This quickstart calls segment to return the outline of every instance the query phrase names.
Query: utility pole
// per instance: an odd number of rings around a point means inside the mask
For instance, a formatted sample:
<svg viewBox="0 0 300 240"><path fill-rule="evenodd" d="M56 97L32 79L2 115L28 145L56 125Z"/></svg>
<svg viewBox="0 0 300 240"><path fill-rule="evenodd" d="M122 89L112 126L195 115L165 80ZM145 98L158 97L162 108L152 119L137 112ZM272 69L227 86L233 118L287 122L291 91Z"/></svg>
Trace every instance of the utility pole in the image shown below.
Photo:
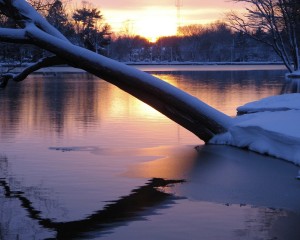
<svg viewBox="0 0 300 240"><path fill-rule="evenodd" d="M175 0L175 5L177 9L177 34L178 36L181 25L181 8L183 5L183 0Z"/></svg>

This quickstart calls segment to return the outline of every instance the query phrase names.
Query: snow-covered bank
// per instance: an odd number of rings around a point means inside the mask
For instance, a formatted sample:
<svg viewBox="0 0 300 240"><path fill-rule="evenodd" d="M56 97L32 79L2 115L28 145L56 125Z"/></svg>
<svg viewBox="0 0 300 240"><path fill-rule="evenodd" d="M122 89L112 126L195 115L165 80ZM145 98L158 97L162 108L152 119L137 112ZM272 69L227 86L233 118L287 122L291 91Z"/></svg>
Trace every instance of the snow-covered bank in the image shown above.
<svg viewBox="0 0 300 240"><path fill-rule="evenodd" d="M140 70L148 72L159 71L219 71L245 71L268 70L284 70L287 68L283 65L277 64L262 64L258 63L254 64L234 64L236 65L230 64L188 64L184 63L172 64L154 64L150 63L146 64L133 64L127 63L131 66ZM87 72L81 69L75 68L68 66L52 66L54 67L43 68L36 71L35 73L41 74L54 73L82 73ZM17 67L11 70L12 73L18 73L24 70L24 68L29 66L31 64L25 64L21 67ZM9 66L3 65L1 69L5 72Z"/></svg>
<svg viewBox="0 0 300 240"><path fill-rule="evenodd" d="M192 61L124 61L123 63L127 64L128 65L238 65L236 66L243 65L279 65L284 66L285 70L286 68L283 62L260 61L255 61L235 62L231 62L227 61L223 62L217 61L206 61L202 62Z"/></svg>
<svg viewBox="0 0 300 240"><path fill-rule="evenodd" d="M284 94L286 95L274 96L250 103L238 108L239 111L247 114L239 116L235 119L235 124L224 134L215 136L215 137L209 141L214 144L226 144L249 149L253 151L284 159L300 165L300 128L299 124L300 116L300 94Z"/></svg>
<svg viewBox="0 0 300 240"><path fill-rule="evenodd" d="M81 69L68 66L55 66L53 67L42 68L34 72L34 73L41 74L48 74L65 73L83 73L87 72ZM17 67L9 71L12 73L19 73L23 71L25 67ZM7 69L5 68L1 69L5 72Z"/></svg>
<svg viewBox="0 0 300 240"><path fill-rule="evenodd" d="M238 113L251 113L269 111L282 111L291 110L293 109L300 110L300 94L286 94L264 98L258 101L251 102L237 108Z"/></svg>
<svg viewBox="0 0 300 240"><path fill-rule="evenodd" d="M295 71L291 73L286 74L286 77L291 78L295 78L299 79L300 77L300 70L296 71Z"/></svg>

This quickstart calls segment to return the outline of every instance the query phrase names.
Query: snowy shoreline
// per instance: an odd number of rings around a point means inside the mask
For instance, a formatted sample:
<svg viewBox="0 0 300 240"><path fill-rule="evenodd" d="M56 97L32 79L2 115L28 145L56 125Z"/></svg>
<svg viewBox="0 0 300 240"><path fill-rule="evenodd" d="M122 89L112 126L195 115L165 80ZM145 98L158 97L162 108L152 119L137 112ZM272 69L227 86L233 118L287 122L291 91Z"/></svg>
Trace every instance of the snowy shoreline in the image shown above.
<svg viewBox="0 0 300 240"><path fill-rule="evenodd" d="M144 63L138 62L134 63L126 63L125 64L146 72L157 71L245 71L268 70L286 70L285 66L279 63L261 63L257 62L249 63L237 63L233 64L227 63L188 63L184 62L172 63ZM78 68L74 68L69 66L56 66L44 68L37 70L32 74L65 73L86 73L86 71ZM31 64L25 64L21 67L17 67L11 70L12 73L18 73L22 71L25 67ZM10 66L4 63L0 64L1 70L5 72Z"/></svg>
<svg viewBox="0 0 300 240"><path fill-rule="evenodd" d="M216 136L210 140L210 143L215 144L221 144L230 145L242 148L246 148L259 153L283 159L292 162L297 165L300 165L300 129L298 121L300 118L300 93L294 93L268 97L254 102L248 103L238 108L237 110L246 114L235 117L235 122L226 133Z"/></svg>
<svg viewBox="0 0 300 240"><path fill-rule="evenodd" d="M123 61L125 62L120 62L129 65L280 65L284 66L284 62L267 62L261 61L237 62L201 62L185 61L179 62L181 61L171 61L173 62L167 61ZM30 65L34 63L29 62L19 63L18 62L14 63L4 62L0 62L0 67L9 67L18 66L25 67ZM68 65L59 65L61 66L56 66L59 67L64 67Z"/></svg>
<svg viewBox="0 0 300 240"><path fill-rule="evenodd" d="M158 62L152 61L154 62L122 62L128 65L238 65L236 66L241 65L280 65L284 66L284 63L282 62L240 62L194 62L190 61L180 62L168 62L166 61Z"/></svg>

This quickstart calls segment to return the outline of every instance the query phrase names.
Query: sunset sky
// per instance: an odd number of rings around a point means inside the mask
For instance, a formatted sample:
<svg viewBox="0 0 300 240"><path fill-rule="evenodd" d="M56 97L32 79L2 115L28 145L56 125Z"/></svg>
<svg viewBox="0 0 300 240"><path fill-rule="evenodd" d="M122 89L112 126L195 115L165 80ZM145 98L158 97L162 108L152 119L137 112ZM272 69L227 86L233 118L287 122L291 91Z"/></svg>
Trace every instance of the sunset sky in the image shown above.
<svg viewBox="0 0 300 240"><path fill-rule="evenodd" d="M156 40L154 39L160 36L175 35L177 27L177 9L175 5L176 0L109 0L111 1L103 0L96 0L91 1L94 7L98 7L104 15L107 22L112 26L114 31L121 31L123 30L127 20L127 25L133 33L144 36L151 40ZM224 13L231 9L236 9L236 5L228 0L182 0L182 4L180 13L181 19L181 25L196 24L213 22L213 21L224 18Z"/></svg>

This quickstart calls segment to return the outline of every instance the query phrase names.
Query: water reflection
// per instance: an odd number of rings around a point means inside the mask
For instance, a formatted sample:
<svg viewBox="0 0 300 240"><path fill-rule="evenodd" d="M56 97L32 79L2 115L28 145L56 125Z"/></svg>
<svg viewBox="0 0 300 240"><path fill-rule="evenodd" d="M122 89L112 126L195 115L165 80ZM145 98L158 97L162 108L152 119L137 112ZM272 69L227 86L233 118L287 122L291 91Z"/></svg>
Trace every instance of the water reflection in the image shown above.
<svg viewBox="0 0 300 240"><path fill-rule="evenodd" d="M0 138L5 139L13 138L17 137L19 133L38 131L38 133L50 136L55 132L58 137L62 137L66 134L72 132L76 129L78 135L82 134L90 129L96 130L101 128L101 124L106 125L112 123L116 126L124 128L121 124L124 118L132 119L132 122L138 119L145 119L163 122L169 122L165 117L150 107L115 87L90 75L86 74L70 75L42 76L33 76L24 82L25 86L16 84L8 87L7 90L0 92L0 107L2 112L0 122ZM140 128L146 128L140 124L132 123L133 127Z"/></svg>
<svg viewBox="0 0 300 240"><path fill-rule="evenodd" d="M129 177L137 177L150 179L146 184L135 188L126 196L121 196L114 201L106 202L104 206L99 203L99 208L83 218L69 221L60 221L56 218L47 218L47 212L58 206L47 198L41 198L39 194L32 194L32 192L44 192L41 187L27 188L14 183L7 157L2 156L0 160L1 174L0 184L1 218L1 231L4 239L46 238L65 239L92 239L96 238L111 239L183 239L188 232L189 239L226 239L231 240L244 238L251 239L285 239L288 235L291 240L299 238L300 233L297 227L292 228L286 226L296 226L300 219L298 181L293 178L293 174L297 172L297 167L282 161L239 149L223 146L200 146L197 151L180 151L176 152L176 148L139 149L119 151L120 156L126 154L138 156L155 155L163 157L145 162L140 162L130 166L125 175ZM182 176L187 180L166 180L162 178ZM94 155L100 154L99 149L89 148L82 151L91 150ZM23 219L21 228L11 223ZM6 212L5 208L19 212L18 214ZM24 228L29 232L24 234ZM14 234L10 235L13 227ZM84 188L80 194L84 194Z"/></svg>
<svg viewBox="0 0 300 240"><path fill-rule="evenodd" d="M287 78L284 85L283 86L281 92L281 94L294 93L300 93L300 79L298 78Z"/></svg>
<svg viewBox="0 0 300 240"><path fill-rule="evenodd" d="M217 149L206 146L196 151L194 147L201 144L200 140L156 111L117 88L88 74L59 74L54 76L50 75L34 75L19 85L11 83L4 91L0 91L0 142L1 146L0 165L0 200L1 234L10 235L6 239L15 239L21 236L25 239L42 239L55 236L57 230L77 225L79 230L73 234L87 234L96 231L96 236L114 239L138 239L135 233L147 233L150 239L185 239L185 235L179 234L187 229L193 234L191 239L199 239L197 234L201 226L204 234L207 227L213 234L217 228L232 235L237 223L242 232L249 227L253 233L266 222L270 222L266 217L267 207L271 206L298 209L299 197L293 189L286 188L292 195L289 200L287 195L274 194L276 183L281 192L286 185L298 187L296 183L282 184L276 174L286 168L278 169L278 164L267 161L263 160L244 153ZM235 108L248 101L280 93L282 84L282 71L228 72L154 72L157 76L196 96L229 115L235 115ZM106 218L107 214L114 215L110 210L129 200L133 201L131 197L137 198L146 209L135 210L130 206L123 211L119 220ZM186 183L163 189L163 193L151 185L156 178L163 179L187 179ZM139 194L145 188L157 195L162 196L161 200L150 203ZM261 220L259 225L244 227L238 224L247 224L249 211L253 215L258 214ZM271 221L285 213L275 211L271 213ZM291 169L284 173L284 180L295 175ZM227 231L223 226L226 221L231 222ZM252 208L252 204L263 207L261 212L256 208ZM211 221L211 226L205 225L208 216ZM253 181L253 175L258 171L257 180ZM249 205L240 208L240 203ZM86 225L93 225L93 229L89 229ZM131 222L137 219L148 220ZM181 195L185 199L176 199ZM141 239L148 239L144 234ZM148 210L149 205L154 212ZM131 218L132 211L136 215ZM246 169L251 169L248 175ZM153 229L160 229L156 233ZM267 201L271 198L271 204ZM267 189L269 183L271 188Z"/></svg>
<svg viewBox="0 0 300 240"><path fill-rule="evenodd" d="M88 74L58 74L54 76L44 75L36 75L32 76L22 84L12 84L4 91L0 91L0 106L1 110L0 129L0 135L2 139L12 138L20 132L37 130L46 135L56 132L57 136L61 136L75 128L85 133L89 128L96 128L108 120L117 122L125 118L137 120L142 119L147 119L151 121L170 122L165 117L150 107L115 87ZM282 71L227 71L223 72L151 72L155 75L188 92L227 114L232 116L236 114L236 107L249 101L256 100L262 97L279 94L282 86ZM148 128L144 124L143 128Z"/></svg>
<svg viewBox="0 0 300 240"><path fill-rule="evenodd" d="M146 156L150 156L155 153L156 157L154 160L150 161L143 162L135 165L128 169L124 174L124 176L132 177L153 178L159 178L176 179L180 178L189 179L189 176L193 168L196 166L198 158L198 154L194 147L190 146L182 146L177 148L171 147L159 147L142 149L136 150L132 150L132 155Z"/></svg>
<svg viewBox="0 0 300 240"><path fill-rule="evenodd" d="M170 73L152 72L156 76L172 83L182 89L197 97L210 105L231 116L236 116L236 107L244 104L248 102L272 95L278 95L282 86L284 83L284 71L222 71L212 72L207 72L168 72ZM171 81L167 79L172 79Z"/></svg>
<svg viewBox="0 0 300 240"><path fill-rule="evenodd" d="M202 201L210 201L222 203L239 204L245 204L255 206L261 206L287 209L300 213L300 193L298 190L300 183L296 178L298 171L298 167L281 160L233 147L217 145L202 145L197 147L197 151L192 151L191 147L177 149L165 148L150 148L148 153L156 153L164 156L151 161L138 163L130 167L126 174L128 176L135 177L154 178L169 178L173 179L184 178L190 183L182 186L174 186L174 193ZM289 194L282 194L287 191Z"/></svg>
<svg viewBox="0 0 300 240"><path fill-rule="evenodd" d="M46 235L54 231L55 239L75 239L90 238L92 233L96 231L99 238L102 234L107 234L109 229L119 227L128 224L129 221L144 220L144 216L148 216L156 213L157 209L170 207L176 199L181 199L163 190L172 185L185 182L182 180L166 180L157 178L153 178L143 186L135 189L127 196L122 197L119 199L106 204L103 209L96 211L90 215L83 219L79 220L64 222L58 222L53 219L42 217L45 215L44 208L36 208L34 203L26 196L30 195L31 190L25 192L12 190L7 178L0 178L0 189L2 186L4 199L0 197L1 206L7 207L12 210L12 207L20 212L27 211L26 222L21 225L28 230L28 234L23 233L24 229L12 224L10 227L10 222L18 221L20 218L25 219L25 216L7 214L7 211L1 211L0 235L1 239L17 239L34 238L44 239ZM41 205L45 205L43 201L48 201L41 199L33 199ZM7 158L1 158L0 162L6 162ZM33 228L38 229L38 232L34 232ZM20 203L14 202L16 199ZM37 222L39 226L34 226ZM48 238L53 238L48 235Z"/></svg>

